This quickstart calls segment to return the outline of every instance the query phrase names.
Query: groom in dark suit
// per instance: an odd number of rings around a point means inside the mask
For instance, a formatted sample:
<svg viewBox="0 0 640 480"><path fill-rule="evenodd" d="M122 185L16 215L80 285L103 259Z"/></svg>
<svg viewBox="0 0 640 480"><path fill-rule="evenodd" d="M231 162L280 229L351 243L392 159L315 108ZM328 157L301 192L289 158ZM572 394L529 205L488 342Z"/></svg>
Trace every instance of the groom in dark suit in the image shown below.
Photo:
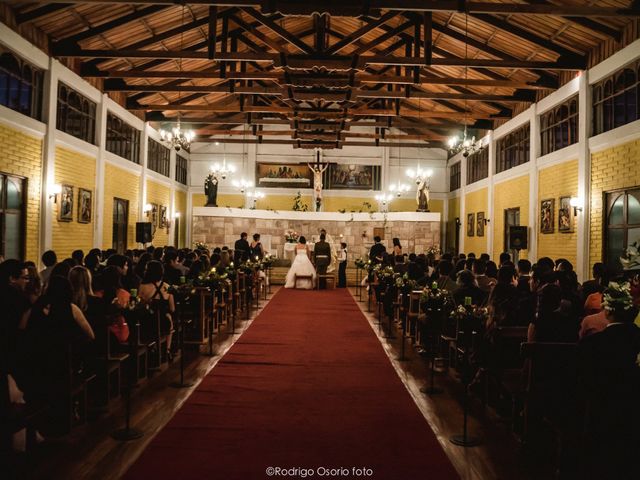
<svg viewBox="0 0 640 480"><path fill-rule="evenodd" d="M326 237L325 233L321 233L320 237L320 241L315 243L314 248L314 255L316 270L318 275L324 275L327 273L327 269L331 261L331 245L325 241ZM326 288L326 280L324 279L319 280L319 288L323 289Z"/></svg>

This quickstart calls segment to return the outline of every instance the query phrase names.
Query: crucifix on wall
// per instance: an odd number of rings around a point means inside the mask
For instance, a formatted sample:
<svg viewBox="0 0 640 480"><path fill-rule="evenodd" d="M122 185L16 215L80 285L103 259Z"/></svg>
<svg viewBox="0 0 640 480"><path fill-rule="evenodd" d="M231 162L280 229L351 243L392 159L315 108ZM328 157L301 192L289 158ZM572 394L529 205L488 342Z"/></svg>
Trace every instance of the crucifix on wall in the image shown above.
<svg viewBox="0 0 640 480"><path fill-rule="evenodd" d="M323 174L327 169L329 164L326 162L322 162L320 158L320 148L315 150L316 155L316 159L314 163L309 163L307 164L313 173L314 200L316 207L316 211L320 211L320 209L322 202L322 193L323 185L322 178Z"/></svg>

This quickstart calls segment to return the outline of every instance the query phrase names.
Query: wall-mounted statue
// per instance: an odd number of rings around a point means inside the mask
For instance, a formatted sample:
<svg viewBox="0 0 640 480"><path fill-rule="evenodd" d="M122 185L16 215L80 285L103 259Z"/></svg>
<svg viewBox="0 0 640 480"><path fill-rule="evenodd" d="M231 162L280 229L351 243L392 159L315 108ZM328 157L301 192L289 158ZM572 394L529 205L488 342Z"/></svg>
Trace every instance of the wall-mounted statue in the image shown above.
<svg viewBox="0 0 640 480"><path fill-rule="evenodd" d="M417 211L422 212L429 212L428 202L429 204L429 183L430 177L425 176L418 182L417 186L416 197L416 201L418 206Z"/></svg>
<svg viewBox="0 0 640 480"><path fill-rule="evenodd" d="M218 180L218 178L211 172L206 178L204 186L204 190L207 197L207 202L205 206L212 207L217 207Z"/></svg>

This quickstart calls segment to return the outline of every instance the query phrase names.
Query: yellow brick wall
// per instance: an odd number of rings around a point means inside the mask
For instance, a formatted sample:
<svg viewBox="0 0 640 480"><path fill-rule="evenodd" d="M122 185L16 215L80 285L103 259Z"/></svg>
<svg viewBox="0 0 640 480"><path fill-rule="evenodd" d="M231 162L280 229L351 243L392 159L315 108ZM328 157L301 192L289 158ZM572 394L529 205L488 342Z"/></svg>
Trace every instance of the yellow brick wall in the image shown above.
<svg viewBox="0 0 640 480"><path fill-rule="evenodd" d="M146 180L146 197L145 204L149 203L153 204L166 206L167 212L167 220L171 221L170 216L171 212L169 211L171 196L171 191L169 186L150 180ZM152 243L156 246L164 246L174 244L173 239L169 239L168 230L167 228L156 228Z"/></svg>
<svg viewBox="0 0 640 480"><path fill-rule="evenodd" d="M572 211L570 217L574 223L572 232L562 233L558 231L558 216L560 205L560 197L576 197L578 190L578 160L573 160L540 170L538 180L538 192L536 209L538 217L540 216L540 201L547 199L554 199L554 233L546 234L540 233L539 228L537 234L537 258L547 256L553 259L566 258L575 265L577 261L577 232Z"/></svg>
<svg viewBox="0 0 640 480"><path fill-rule="evenodd" d="M462 222L461 229L461 235L464 235L464 247L465 253L473 252L477 256L488 251L487 246L487 231L491 224L485 226L484 236L480 237L477 236L477 212L484 212L485 218L488 218L488 188L482 188L465 195L465 213L460 217ZM467 214L474 213L474 236L467 236Z"/></svg>
<svg viewBox="0 0 640 480"><path fill-rule="evenodd" d="M455 248L455 239L456 225L455 218L461 218L460 207L461 202L459 197L455 197L448 200L448 212L446 234L445 246L444 250L448 252L454 252ZM464 234L461 230L461 235Z"/></svg>
<svg viewBox="0 0 640 480"><path fill-rule="evenodd" d="M395 199L390 203L389 210L391 212L416 212L417 204L414 198L403 198L401 199ZM429 202L429 208L430 212L439 213L443 213L444 209L444 201L439 199L431 199ZM370 201L374 207L378 205L375 201L374 195Z"/></svg>
<svg viewBox="0 0 640 480"><path fill-rule="evenodd" d="M592 154L591 159L591 194L590 227L590 246L589 255L590 265L602 260L603 236L603 197L605 192L623 188L634 187L640 185L640 140L636 140Z"/></svg>
<svg viewBox="0 0 640 480"><path fill-rule="evenodd" d="M244 196L240 194L219 194L217 198L217 202L220 207L240 208L244 207ZM207 198L205 194L196 194L192 194L192 205L195 207L201 207L206 206Z"/></svg>
<svg viewBox="0 0 640 480"><path fill-rule="evenodd" d="M68 257L74 249L82 249L86 254L93 246L93 218L91 223L78 223L79 187L92 191L93 197L92 211L95 204L95 191L96 163L95 158L61 147L56 147L54 177L57 184L73 186L73 220L70 222L58 220L59 203L54 205L52 231L52 248L57 254L60 259Z"/></svg>
<svg viewBox="0 0 640 480"><path fill-rule="evenodd" d="M39 239L41 186L42 156L42 140L17 131L0 124L0 145L2 149L2 155L0 155L0 172L11 174L27 178L27 186L28 190L27 197L26 242L25 259L31 260L38 263L40 258Z"/></svg>
<svg viewBox="0 0 640 480"><path fill-rule="evenodd" d="M179 248L184 247L186 243L186 238L187 206L187 193L181 190L175 190L175 212L180 214L180 220L178 238L178 245L175 245Z"/></svg>
<svg viewBox="0 0 640 480"><path fill-rule="evenodd" d="M103 248L112 248L113 222L113 201L114 197L124 199L129 201L129 226L127 232L127 240L129 248L135 248L135 225L138 220L140 180L138 175L110 164L106 162L105 167L104 203L103 224Z"/></svg>
<svg viewBox="0 0 640 480"><path fill-rule="evenodd" d="M488 226L492 226L493 230L493 246L492 259L497 259L504 248L504 209L520 207L520 225L529 226L528 209L529 211L529 175L524 175L511 180L499 183L494 186L494 214ZM528 250L521 250L520 254L520 258L528 258Z"/></svg>

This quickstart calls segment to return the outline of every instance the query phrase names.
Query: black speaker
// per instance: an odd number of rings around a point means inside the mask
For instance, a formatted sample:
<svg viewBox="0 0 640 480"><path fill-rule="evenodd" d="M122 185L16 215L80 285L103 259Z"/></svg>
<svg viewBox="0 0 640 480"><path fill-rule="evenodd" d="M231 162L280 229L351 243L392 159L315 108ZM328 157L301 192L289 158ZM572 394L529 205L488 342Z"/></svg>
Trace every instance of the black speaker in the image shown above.
<svg viewBox="0 0 640 480"><path fill-rule="evenodd" d="M509 249L513 249L518 250L527 249L528 226L509 226Z"/></svg>
<svg viewBox="0 0 640 480"><path fill-rule="evenodd" d="M136 242L144 244L152 242L152 228L150 222L136 222Z"/></svg>

